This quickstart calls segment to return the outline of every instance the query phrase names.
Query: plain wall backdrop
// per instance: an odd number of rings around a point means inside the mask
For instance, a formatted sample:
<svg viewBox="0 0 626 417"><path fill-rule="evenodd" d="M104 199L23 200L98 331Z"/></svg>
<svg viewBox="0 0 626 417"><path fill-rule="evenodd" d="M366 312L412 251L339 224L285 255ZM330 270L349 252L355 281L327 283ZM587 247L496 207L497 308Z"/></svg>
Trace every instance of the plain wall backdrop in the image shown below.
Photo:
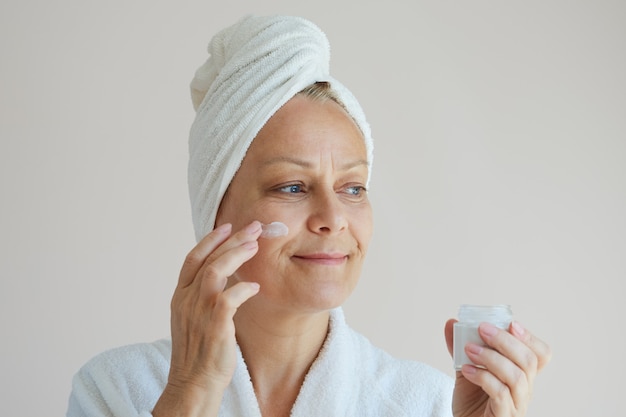
<svg viewBox="0 0 626 417"><path fill-rule="evenodd" d="M423 361L453 375L443 336L443 325L462 303L510 303L517 319L553 346L554 359L538 378L529 416L622 416L626 345L622 324L626 262L626 4L622 1L329 1L296 2L284 0L229 1L96 0L26 1L8 0L0 4L0 276L0 362L2 415L15 417L64 416L72 376L89 357L114 346L169 337L169 302L183 258L194 245L186 182L187 134L194 115L187 87L197 67L207 58L206 45L213 34L246 14L296 14L313 20L328 34L332 47L331 72L356 94L368 115L376 145L370 196L375 212L375 234L360 285L345 306L348 321L376 344L398 356Z"/></svg>

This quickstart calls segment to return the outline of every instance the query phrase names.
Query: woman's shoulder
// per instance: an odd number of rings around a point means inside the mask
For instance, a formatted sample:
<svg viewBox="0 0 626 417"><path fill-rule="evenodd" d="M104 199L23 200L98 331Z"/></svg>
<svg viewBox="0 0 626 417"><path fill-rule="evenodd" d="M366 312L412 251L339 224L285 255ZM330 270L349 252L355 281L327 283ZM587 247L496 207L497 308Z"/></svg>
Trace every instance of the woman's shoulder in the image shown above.
<svg viewBox="0 0 626 417"><path fill-rule="evenodd" d="M141 381L152 380L159 384L166 378L169 367L171 352L171 342L165 338L149 343L136 343L108 349L92 357L78 371L74 379L75 384L78 380L87 381L107 381L112 384L125 381Z"/></svg>
<svg viewBox="0 0 626 417"><path fill-rule="evenodd" d="M170 360L171 344L169 340L164 339L149 343L139 343L122 346L106 350L89 359L74 375L67 416L96 415L137 415L136 410L150 410L158 398L166 383Z"/></svg>
<svg viewBox="0 0 626 417"><path fill-rule="evenodd" d="M138 368L148 366L153 367L159 365L169 366L169 362L171 353L171 341L167 339L161 339L156 341L130 344L108 349L94 356L86 362L81 369L86 370L105 368L112 370L117 370L121 372L128 371Z"/></svg>

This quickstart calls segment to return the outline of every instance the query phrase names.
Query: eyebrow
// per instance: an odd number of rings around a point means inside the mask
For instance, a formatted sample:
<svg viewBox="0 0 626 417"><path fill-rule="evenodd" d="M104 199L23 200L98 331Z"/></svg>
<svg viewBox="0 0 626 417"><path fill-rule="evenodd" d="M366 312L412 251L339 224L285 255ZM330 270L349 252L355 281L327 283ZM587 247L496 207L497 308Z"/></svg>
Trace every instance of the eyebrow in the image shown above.
<svg viewBox="0 0 626 417"><path fill-rule="evenodd" d="M262 163L263 166L267 166L277 164L286 163L296 165L305 168L313 168L313 163L301 159L285 156L279 156L267 160ZM339 167L339 170L346 171L359 166L364 166L369 167L369 162L363 159L358 159L360 160L351 161L344 164Z"/></svg>

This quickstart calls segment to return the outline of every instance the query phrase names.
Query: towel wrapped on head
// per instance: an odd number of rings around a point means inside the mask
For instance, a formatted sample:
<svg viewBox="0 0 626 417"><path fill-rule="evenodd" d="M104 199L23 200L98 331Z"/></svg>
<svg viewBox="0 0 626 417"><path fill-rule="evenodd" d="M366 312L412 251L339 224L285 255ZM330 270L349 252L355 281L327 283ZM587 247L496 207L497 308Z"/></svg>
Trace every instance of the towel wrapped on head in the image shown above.
<svg viewBox="0 0 626 417"><path fill-rule="evenodd" d="M330 47L327 37L316 25L303 18L287 16L248 16L215 35L208 45L209 59L197 70L190 87L196 115L190 131L189 150L188 181L195 234L198 241L213 229L218 208L252 141L263 126L287 101L306 87L318 81L326 81L363 133L371 170L373 144L369 126L361 107L349 90L329 75Z"/></svg>

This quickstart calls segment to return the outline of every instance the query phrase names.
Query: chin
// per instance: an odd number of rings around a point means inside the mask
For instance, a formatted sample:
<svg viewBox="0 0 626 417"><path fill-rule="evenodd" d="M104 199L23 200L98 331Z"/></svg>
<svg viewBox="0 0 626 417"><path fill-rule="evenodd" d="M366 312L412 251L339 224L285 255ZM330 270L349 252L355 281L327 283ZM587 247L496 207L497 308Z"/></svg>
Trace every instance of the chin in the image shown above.
<svg viewBox="0 0 626 417"><path fill-rule="evenodd" d="M319 311L329 310L341 306L349 297L353 288L347 288L343 286L339 288L335 285L330 286L326 285L319 288L317 288L307 293L307 295L298 300L298 304L307 309Z"/></svg>

